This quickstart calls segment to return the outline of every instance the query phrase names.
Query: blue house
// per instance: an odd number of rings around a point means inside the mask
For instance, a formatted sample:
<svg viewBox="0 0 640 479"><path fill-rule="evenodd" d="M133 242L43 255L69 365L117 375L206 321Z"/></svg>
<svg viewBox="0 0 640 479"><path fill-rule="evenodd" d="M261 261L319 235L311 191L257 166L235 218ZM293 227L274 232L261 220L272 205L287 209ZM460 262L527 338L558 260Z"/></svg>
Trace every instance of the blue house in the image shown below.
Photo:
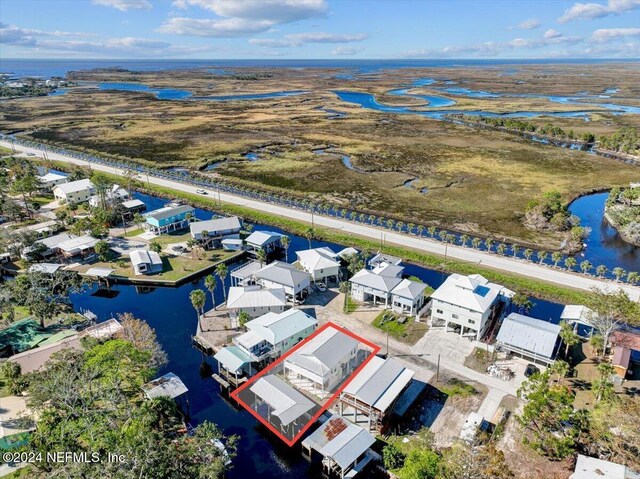
<svg viewBox="0 0 640 479"><path fill-rule="evenodd" d="M195 219L195 210L192 206L186 205L168 205L168 206L152 211L144 215L145 216L148 229L158 234L168 233L188 227L191 219Z"/></svg>

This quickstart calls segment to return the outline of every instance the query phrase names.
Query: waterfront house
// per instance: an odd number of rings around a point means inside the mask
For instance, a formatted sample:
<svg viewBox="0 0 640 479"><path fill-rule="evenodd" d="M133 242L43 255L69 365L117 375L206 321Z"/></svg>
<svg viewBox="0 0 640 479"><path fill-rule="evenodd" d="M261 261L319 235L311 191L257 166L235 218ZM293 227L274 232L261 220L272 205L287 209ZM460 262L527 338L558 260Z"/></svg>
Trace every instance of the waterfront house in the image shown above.
<svg viewBox="0 0 640 479"><path fill-rule="evenodd" d="M313 282L338 283L340 275L340 265L339 256L328 247L322 247L313 249L298 251L296 252L297 258L297 264L305 271L310 274Z"/></svg>
<svg viewBox="0 0 640 479"><path fill-rule="evenodd" d="M231 281L232 286L249 286L255 284L253 276L256 272L263 268L263 265L256 261L250 261L230 271L230 275Z"/></svg>
<svg viewBox="0 0 640 479"><path fill-rule="evenodd" d="M313 410L317 408L317 404L312 401L300 392L274 374L270 374L258 379L248 390L255 396L252 402L253 409L273 426L284 434L288 439L292 439L298 434L299 430L311 420Z"/></svg>
<svg viewBox="0 0 640 479"><path fill-rule="evenodd" d="M594 330L591 320L595 314L593 310L583 305L565 305L559 318L562 320L573 325L576 332L583 337L592 337Z"/></svg>
<svg viewBox="0 0 640 479"><path fill-rule="evenodd" d="M628 372L631 369L635 370L638 364L636 360L634 366L633 352L640 352L640 335L631 331L615 331L611 334L610 341L612 348L612 364L617 375L623 379L625 379Z"/></svg>
<svg viewBox="0 0 640 479"><path fill-rule="evenodd" d="M252 365L253 359L247 352L235 345L230 345L222 348L214 355L214 359L218 362L218 372L225 378L231 382L236 386L247 380L247 377L252 375L255 371Z"/></svg>
<svg viewBox="0 0 640 479"><path fill-rule="evenodd" d="M427 287L425 283L414 281L408 279L404 279L395 286L390 295L392 310L400 314L406 314L410 316L418 315L425 304L425 296L424 292Z"/></svg>
<svg viewBox="0 0 640 479"><path fill-rule="evenodd" d="M287 309L286 295L283 288L263 289L258 286L249 286L245 287L229 287L226 308L234 317L241 312L246 312L252 319L270 312L280 313Z"/></svg>
<svg viewBox="0 0 640 479"><path fill-rule="evenodd" d="M510 313L504 320L497 335L496 344L501 349L525 357L530 360L548 365L553 363L560 345L559 334L561 329L560 325L516 313Z"/></svg>
<svg viewBox="0 0 640 479"><path fill-rule="evenodd" d="M297 386L321 393L332 391L349 376L354 369L359 342L350 336L334 328L326 328L285 359L284 364L284 371L290 381Z"/></svg>
<svg viewBox="0 0 640 479"><path fill-rule="evenodd" d="M122 187L114 183L111 188L103 193L104 199L106 205L111 205L121 203L129 199L130 195L128 191ZM89 205L93 208L101 206L102 199L100 195L96 194L89 198Z"/></svg>
<svg viewBox="0 0 640 479"><path fill-rule="evenodd" d="M42 189L50 191L56 186L68 182L67 176L61 174L49 172L38 177L38 180Z"/></svg>
<svg viewBox="0 0 640 479"><path fill-rule="evenodd" d="M53 187L53 192L55 199L69 204L80 203L88 201L91 196L95 194L96 190L92 182L88 179L83 179L75 181L59 184Z"/></svg>
<svg viewBox="0 0 640 479"><path fill-rule="evenodd" d="M303 454L308 460L312 460L312 451L316 451L322 458L323 471L328 475L336 475L342 479L346 477L354 477L376 456L370 449L375 442L375 438L364 429L333 413L317 430L302 441Z"/></svg>
<svg viewBox="0 0 640 479"><path fill-rule="evenodd" d="M34 246L25 248L21 254L21 257L26 260L31 260L34 256L34 252L40 248L39 255L45 258L52 256L56 253L58 245L73 238L73 236L67 233L61 233L53 236L43 238L35 242L40 246Z"/></svg>
<svg viewBox="0 0 640 479"><path fill-rule="evenodd" d="M157 252L148 250L134 250L129 253L131 263L136 275L160 273L163 269L163 263L161 257Z"/></svg>
<svg viewBox="0 0 640 479"><path fill-rule="evenodd" d="M123 215L125 219L130 220L134 217L136 213L141 213L145 211L146 207L145 203L140 200L136 199L132 199L121 202L121 206L123 211Z"/></svg>
<svg viewBox="0 0 640 479"><path fill-rule="evenodd" d="M619 464L597 458L585 456L581 454L578 454L573 474L568 479L640 479L640 474L633 471L624 465Z"/></svg>
<svg viewBox="0 0 640 479"><path fill-rule="evenodd" d="M269 231L254 231L244 240L248 251L256 252L262 249L267 253L271 253L280 248L282 235L278 233Z"/></svg>
<svg viewBox="0 0 640 479"><path fill-rule="evenodd" d="M95 259L95 247L99 240L89 235L84 235L72 238L57 244L53 249L53 251L62 256L66 260L90 261Z"/></svg>
<svg viewBox="0 0 640 479"><path fill-rule="evenodd" d="M284 288L286 294L295 303L297 299L302 299L308 294L311 281L311 275L305 271L298 270L294 265L279 261L275 261L257 271L253 275L255 282L265 288Z"/></svg>
<svg viewBox="0 0 640 479"><path fill-rule="evenodd" d="M384 425L390 417L395 403L403 394L412 380L415 372L404 367L401 362L393 358L384 359L375 355L346 387L341 393L338 405L341 416L345 417L355 424L359 425L372 432L380 432Z"/></svg>
<svg viewBox="0 0 640 479"><path fill-rule="evenodd" d="M195 218L195 209L189 205L183 205L171 204L162 208L149 212L144 215L146 220L146 225L149 230L157 234L164 234L183 229L188 227L191 220Z"/></svg>
<svg viewBox="0 0 640 479"><path fill-rule="evenodd" d="M442 285L431 294L431 327L443 326L447 332L451 326L454 331L459 331L459 335L480 339L485 335L493 321L501 313L503 306L509 302L514 293L500 285L492 283L479 274L465 276L458 274L451 274Z"/></svg>
<svg viewBox="0 0 640 479"><path fill-rule="evenodd" d="M351 287L351 297L357 301L364 302L372 302L374 306L379 303L383 303L385 308L389 306L390 299L392 290L402 282L401 277L394 275L385 275L377 274L373 270L363 269L358 272L350 279Z"/></svg>
<svg viewBox="0 0 640 479"><path fill-rule="evenodd" d="M239 233L242 227L241 220L235 216L230 217L224 217L201 221L193 222L189 225L190 229L191 237L207 247L219 247L223 239L240 239Z"/></svg>
<svg viewBox="0 0 640 479"><path fill-rule="evenodd" d="M38 238L44 238L48 237L52 235L61 229L58 222L54 220L48 220L43 222L37 223L13 230L14 233L26 233L32 235L34 235Z"/></svg>
<svg viewBox="0 0 640 479"><path fill-rule="evenodd" d="M277 358L314 332L317 326L317 320L298 309L291 309L280 313L270 312L246 323L247 332L233 339L234 344L243 350L252 357L254 361L259 362L266 360L272 360Z"/></svg>
<svg viewBox="0 0 640 479"><path fill-rule="evenodd" d="M390 265L400 266L401 262L401 258L379 252L375 255L368 261L368 265L370 269L373 269L381 266Z"/></svg>

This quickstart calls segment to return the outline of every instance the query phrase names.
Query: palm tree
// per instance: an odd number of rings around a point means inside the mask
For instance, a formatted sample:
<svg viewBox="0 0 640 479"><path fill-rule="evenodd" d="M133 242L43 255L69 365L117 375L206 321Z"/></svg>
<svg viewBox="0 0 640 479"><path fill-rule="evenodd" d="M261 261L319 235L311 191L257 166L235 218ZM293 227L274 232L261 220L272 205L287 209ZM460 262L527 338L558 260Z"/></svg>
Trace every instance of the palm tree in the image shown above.
<svg viewBox="0 0 640 479"><path fill-rule="evenodd" d="M364 223L366 216L364 213L360 213L359 215L359 219L360 223Z"/></svg>
<svg viewBox="0 0 640 479"><path fill-rule="evenodd" d="M608 269L605 265L599 265L596 269L596 274L600 277L602 278L607 273Z"/></svg>
<svg viewBox="0 0 640 479"><path fill-rule="evenodd" d="M395 224L395 221L392 219L388 219L386 223L388 228L389 229L393 229Z"/></svg>
<svg viewBox="0 0 640 479"><path fill-rule="evenodd" d="M591 263L587 260L585 260L580 263L580 268L583 274L588 274L588 273L592 268L593 267Z"/></svg>
<svg viewBox="0 0 640 479"><path fill-rule="evenodd" d="M557 359L551 367L551 372L557 375L557 379L556 382L559 382L561 378L566 377L569 372L569 364L565 361Z"/></svg>
<svg viewBox="0 0 640 479"><path fill-rule="evenodd" d="M570 347L580 342L580 338L576 333L572 325L566 321L563 321L560 323L561 329L559 334L562 340L565 345L565 357L567 359Z"/></svg>
<svg viewBox="0 0 640 479"><path fill-rule="evenodd" d="M343 208L340 212L340 214L342 218L346 218L347 214L347 209L345 209Z"/></svg>
<svg viewBox="0 0 640 479"><path fill-rule="evenodd" d="M215 278L216 277L211 274L210 274L205 277L204 283L205 287L210 293L212 298L213 308L215 311L216 307L215 297L214 293L216 288L217 282Z"/></svg>
<svg viewBox="0 0 640 479"><path fill-rule="evenodd" d="M422 236L424 231L424 226L420 224L420 225L417 226L417 234L418 236Z"/></svg>
<svg viewBox="0 0 640 479"><path fill-rule="evenodd" d="M402 221L398 221L396 224L396 227L398 231L402 231L404 224Z"/></svg>
<svg viewBox="0 0 640 479"><path fill-rule="evenodd" d="M523 251L523 255L527 261L530 261L533 254L533 250L529 248L527 248Z"/></svg>
<svg viewBox="0 0 640 479"><path fill-rule="evenodd" d="M201 233L201 237L203 241L203 244L205 249L208 248L208 244L209 232L205 230L204 229Z"/></svg>
<svg viewBox="0 0 640 479"><path fill-rule="evenodd" d="M287 235L281 237L281 243L283 247L285 250L285 254L286 262L288 262L288 251L290 244L290 240L289 236L285 236Z"/></svg>
<svg viewBox="0 0 640 479"><path fill-rule="evenodd" d="M553 262L555 268L558 264L559 263L563 256L563 254L562 253L558 251L554 251L553 253L552 251L551 258Z"/></svg>
<svg viewBox="0 0 640 479"><path fill-rule="evenodd" d="M494 242L494 240L490 238L486 238L484 242L486 248L488 252L491 252L491 248Z"/></svg>
<svg viewBox="0 0 640 479"><path fill-rule="evenodd" d="M376 218L376 216L374 215L369 215L369 218L368 218L371 225L373 225Z"/></svg>
<svg viewBox="0 0 640 479"><path fill-rule="evenodd" d="M627 282L628 282L633 285L637 283L640 279L640 274L639 276L638 272L632 271L627 274Z"/></svg>
<svg viewBox="0 0 640 479"><path fill-rule="evenodd" d="M519 247L517 244L512 244L511 247L511 251L514 258L516 258L520 248Z"/></svg>
<svg viewBox="0 0 640 479"><path fill-rule="evenodd" d="M621 278L625 276L626 272L623 268L619 267L615 267L612 271L612 272L615 277L617 282L619 282Z"/></svg>
<svg viewBox="0 0 640 479"><path fill-rule="evenodd" d="M203 290L197 289L191 292L189 296L193 307L196 311L197 315L199 329L201 329L200 326L201 315L204 314L203 309L206 302L206 296Z"/></svg>
<svg viewBox="0 0 640 479"><path fill-rule="evenodd" d="M475 237L471 240L472 247L477 250L480 246L482 242L481 238Z"/></svg>
<svg viewBox="0 0 640 479"><path fill-rule="evenodd" d="M413 223L409 223L408 222L407 227L409 234L413 234L413 231L415 227L415 224Z"/></svg>
<svg viewBox="0 0 640 479"><path fill-rule="evenodd" d="M469 236L466 234L462 234L460 238L461 244L462 246L466 246L469 240Z"/></svg>
<svg viewBox="0 0 640 479"><path fill-rule="evenodd" d="M265 263L267 258L267 254L265 250L262 248L260 248L256 253L257 258L261 267L262 267L264 263Z"/></svg>
<svg viewBox="0 0 640 479"><path fill-rule="evenodd" d="M504 255L505 252L507 248L507 245L504 243L499 243L496 248L496 252L500 255Z"/></svg>
<svg viewBox="0 0 640 479"><path fill-rule="evenodd" d="M311 227L309 227L305 229L304 233L304 237L306 237L308 241L309 247L309 249L312 249L312 240L314 237L314 229Z"/></svg>
<svg viewBox="0 0 640 479"><path fill-rule="evenodd" d="M429 235L432 239L435 236L437 229L435 226L429 226L427 229Z"/></svg>
<svg viewBox="0 0 640 479"><path fill-rule="evenodd" d="M447 234L445 238L445 242L446 241L452 245L456 243L457 237L453 234Z"/></svg>
<svg viewBox="0 0 640 479"><path fill-rule="evenodd" d="M216 267L215 272L221 281L221 282L223 289L223 293L226 303L227 297L225 281L225 280L228 273L228 268L225 263L221 263Z"/></svg>
<svg viewBox="0 0 640 479"><path fill-rule="evenodd" d="M564 263L565 267L569 270L571 270L576 266L577 262L577 261L574 257L568 256L570 257L565 258Z"/></svg>
<svg viewBox="0 0 640 479"><path fill-rule="evenodd" d="M545 260L547 258L548 254L546 251L539 251L538 250L537 255L539 262L539 264L542 264Z"/></svg>

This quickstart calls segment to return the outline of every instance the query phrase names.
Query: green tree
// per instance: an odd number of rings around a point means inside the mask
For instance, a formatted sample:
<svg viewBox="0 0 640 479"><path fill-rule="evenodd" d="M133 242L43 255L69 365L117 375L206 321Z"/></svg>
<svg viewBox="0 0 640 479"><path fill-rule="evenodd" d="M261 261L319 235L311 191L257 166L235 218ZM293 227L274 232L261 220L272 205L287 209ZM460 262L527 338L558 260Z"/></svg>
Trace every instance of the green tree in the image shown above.
<svg viewBox="0 0 640 479"><path fill-rule="evenodd" d="M565 346L565 350L564 357L568 358L569 349L576 344L580 343L580 338L574 330L574 326L566 321L562 321L560 324L561 328L560 332L560 336Z"/></svg>
<svg viewBox="0 0 640 479"><path fill-rule="evenodd" d="M262 248L261 248L256 252L256 256L258 261L260 265L261 266L265 264L267 258L267 254L265 250Z"/></svg>
<svg viewBox="0 0 640 479"><path fill-rule="evenodd" d="M281 243L285 251L286 256L285 257L286 262L288 262L288 252L290 244L290 237L285 235L281 237Z"/></svg>
<svg viewBox="0 0 640 479"><path fill-rule="evenodd" d="M228 274L228 268L225 263L221 263L216 267L215 272L216 274L219 278L221 282L223 289L223 293L225 301L227 300L227 296L225 280Z"/></svg>
<svg viewBox="0 0 640 479"><path fill-rule="evenodd" d="M593 347L597 355L598 354L604 350L604 341L602 336L598 334L594 334L596 335L591 336L589 340L589 344Z"/></svg>
<svg viewBox="0 0 640 479"><path fill-rule="evenodd" d="M461 245L464 246L466 246L469 241L469 235L465 234L464 234L460 236Z"/></svg>
<svg viewBox="0 0 640 479"><path fill-rule="evenodd" d="M308 241L309 249L312 249L312 241L315 237L315 232L313 228L309 227L305 229L303 234L304 236Z"/></svg>
<svg viewBox="0 0 640 479"><path fill-rule="evenodd" d="M518 308L518 311L522 313L526 313L535 305L528 296L520 292L516 292L511 299L511 303Z"/></svg>
<svg viewBox="0 0 640 479"><path fill-rule="evenodd" d="M435 237L435 236L437 229L435 226L429 226L427 229L427 231L429 235L431 238Z"/></svg>
<svg viewBox="0 0 640 479"><path fill-rule="evenodd" d="M591 263L587 260L585 260L580 263L580 268L583 274L588 274L589 272L593 267Z"/></svg>
<svg viewBox="0 0 640 479"><path fill-rule="evenodd" d="M569 364L565 361L558 359L551 365L550 369L551 373L557 375L556 382L559 382L561 378L564 378L569 372L570 368Z"/></svg>
<svg viewBox="0 0 640 479"><path fill-rule="evenodd" d="M589 295L586 304L594 313L589 319L591 324L603 338L603 353L606 352L609 342L612 333L620 329L626 323L634 325L640 324L640 305L630 299L626 292L622 290L618 290L610 292L594 288Z"/></svg>
<svg viewBox="0 0 640 479"><path fill-rule="evenodd" d="M385 468L389 470L401 468L404 464L406 456L395 443L392 442L386 445L383 449L383 461Z"/></svg>
<svg viewBox="0 0 640 479"><path fill-rule="evenodd" d="M212 302L214 310L216 309L215 293L216 285L217 287L217 282L214 275L210 274L205 277L204 281L204 285L206 289L210 292L212 300Z"/></svg>
<svg viewBox="0 0 640 479"><path fill-rule="evenodd" d="M482 242L482 240L481 239L477 237L473 237L471 241L472 246L474 249L478 249L480 246Z"/></svg>
<svg viewBox="0 0 640 479"><path fill-rule="evenodd" d="M201 317L204 313L204 307L206 303L206 297L205 292L199 289L191 291L190 295L189 295L192 306L196 310L198 323L200 328L200 323Z"/></svg>
<svg viewBox="0 0 640 479"><path fill-rule="evenodd" d="M155 240L150 242L149 247L150 250L155 252L159 254L162 250L162 245L157 241Z"/></svg>
<svg viewBox="0 0 640 479"><path fill-rule="evenodd" d="M440 457L435 451L428 449L413 449L408 455L405 460L404 465L396 474L399 479L434 479L437 477L440 461Z"/></svg>
<svg viewBox="0 0 640 479"><path fill-rule="evenodd" d="M632 271L627 274L627 280L630 284L634 285L637 284L640 279L640 276L638 272Z"/></svg>
<svg viewBox="0 0 640 479"><path fill-rule="evenodd" d="M570 256L569 256L565 258L564 263L565 267L569 270L573 270L577 263L577 261L574 257Z"/></svg>
<svg viewBox="0 0 640 479"><path fill-rule="evenodd" d="M551 257L554 267L557 267L558 263L562 260L563 256L563 254L562 253L558 251L554 251L553 253L552 251Z"/></svg>
<svg viewBox="0 0 640 479"><path fill-rule="evenodd" d="M514 244L512 244L511 247L512 254L514 258L516 258L520 249L520 248L518 245Z"/></svg>
<svg viewBox="0 0 640 479"><path fill-rule="evenodd" d="M534 251L532 249L528 248L527 248L523 251L523 255L527 261L530 261L532 256L533 256Z"/></svg>
<svg viewBox="0 0 640 479"><path fill-rule="evenodd" d="M615 267L612 271L612 272L614 276L618 282L622 279L621 278L625 276L626 272L623 268L619 267Z"/></svg>
<svg viewBox="0 0 640 479"><path fill-rule="evenodd" d="M548 256L548 253L545 251L538 251L537 254L539 264L542 264Z"/></svg>
<svg viewBox="0 0 640 479"><path fill-rule="evenodd" d="M601 279L607 273L608 269L605 265L600 265L596 267L596 273Z"/></svg>
<svg viewBox="0 0 640 479"><path fill-rule="evenodd" d="M95 248L96 253L101 261L107 261L109 257L110 250L110 246L109 245L106 241L102 240L101 240L96 243Z"/></svg>
<svg viewBox="0 0 640 479"><path fill-rule="evenodd" d="M496 250L497 254L502 255L504 255L507 249L507 245L504 243L499 243L496 248Z"/></svg>
<svg viewBox="0 0 640 479"><path fill-rule="evenodd" d="M596 404L602 401L611 401L615 396L615 392L613 382L611 381L611 377L615 370L611 364L607 362L603 362L597 365L599 376L592 384L592 390L595 396L595 400Z"/></svg>

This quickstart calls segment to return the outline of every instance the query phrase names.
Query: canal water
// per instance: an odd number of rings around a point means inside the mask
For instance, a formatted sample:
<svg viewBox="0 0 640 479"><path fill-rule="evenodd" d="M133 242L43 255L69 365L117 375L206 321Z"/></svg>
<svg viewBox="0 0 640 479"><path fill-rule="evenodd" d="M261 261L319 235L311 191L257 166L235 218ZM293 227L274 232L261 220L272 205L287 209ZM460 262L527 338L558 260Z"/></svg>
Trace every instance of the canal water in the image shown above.
<svg viewBox="0 0 640 479"><path fill-rule="evenodd" d="M91 295L89 291L73 295L72 300L76 310L90 309L102 321L121 313L129 312L146 321L155 329L160 342L167 353L169 363L160 373L172 371L181 378L189 390L190 413L194 424L207 420L214 422L228 435L235 434L240 435L239 454L228 477L232 479L258 478L263 479L279 479L286 475L292 478L321 478L319 467L311 467L301 456L298 448L289 448L267 431L248 413L221 395L219 385L209 376L200 374L201 365L204 360L216 371L217 366L212 358L204 357L201 352L192 346L191 336L195 334L197 322L196 313L189 300L189 293L195 289L204 289L203 278L176 288L157 288L146 292L134 286L117 285L118 294L113 299ZM530 314L542 320L557 322L563 305L542 300L534 299L535 304ZM438 287L446 278L446 274L407 263L405 273L410 276L416 276L433 287ZM308 239L290 234L289 260L292 261L296 250L308 249ZM135 192L134 197L145 202L149 210L164 206L167 200ZM328 246L338 251L346 246L327 242L312 241L312 247ZM213 212L197 208L195 214L198 219L210 219ZM219 284L215 291L217 305L223 301L223 291ZM255 225L255 229L265 229L285 233L277 228L266 225ZM207 291L207 309L212 307L211 296ZM228 275L227 291L231 282Z"/></svg>

